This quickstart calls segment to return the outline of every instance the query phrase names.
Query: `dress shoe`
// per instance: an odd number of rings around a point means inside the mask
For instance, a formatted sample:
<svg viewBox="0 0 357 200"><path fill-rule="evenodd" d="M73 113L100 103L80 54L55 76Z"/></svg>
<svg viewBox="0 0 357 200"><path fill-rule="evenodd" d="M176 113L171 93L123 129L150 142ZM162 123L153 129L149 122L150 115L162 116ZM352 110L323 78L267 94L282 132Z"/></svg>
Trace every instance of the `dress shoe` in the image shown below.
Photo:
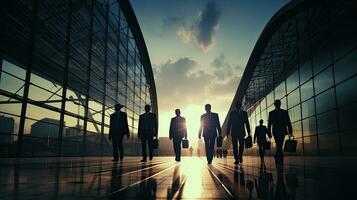
<svg viewBox="0 0 357 200"><path fill-rule="evenodd" d="M240 164L241 163L243 163L243 158L241 156L239 159Z"/></svg>
<svg viewBox="0 0 357 200"><path fill-rule="evenodd" d="M208 164L212 164L212 161L208 161Z"/></svg>
<svg viewBox="0 0 357 200"><path fill-rule="evenodd" d="M115 162L118 162L118 159L114 159L111 161Z"/></svg>
<svg viewBox="0 0 357 200"><path fill-rule="evenodd" d="M234 164L239 164L239 161L237 160L235 160Z"/></svg>
<svg viewBox="0 0 357 200"><path fill-rule="evenodd" d="M151 161L153 159L152 155L149 159Z"/></svg>
<svg viewBox="0 0 357 200"><path fill-rule="evenodd" d="M141 162L147 162L147 160L146 159L142 159Z"/></svg>

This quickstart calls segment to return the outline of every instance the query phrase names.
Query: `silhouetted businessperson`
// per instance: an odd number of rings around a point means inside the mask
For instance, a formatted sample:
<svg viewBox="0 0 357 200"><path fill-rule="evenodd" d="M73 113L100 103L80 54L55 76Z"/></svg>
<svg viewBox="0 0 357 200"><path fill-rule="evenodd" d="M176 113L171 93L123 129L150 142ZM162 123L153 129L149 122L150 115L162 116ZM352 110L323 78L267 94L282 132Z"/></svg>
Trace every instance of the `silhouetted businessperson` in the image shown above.
<svg viewBox="0 0 357 200"><path fill-rule="evenodd" d="M122 141L123 143L123 136L126 135L128 139L130 135L128 127L127 116L125 112L120 111L120 109L125 106L120 104L116 104L115 107L115 111L114 113L110 115L110 123L109 136L109 140L112 140L114 161L118 161L119 157L118 153L118 149L119 149L120 155L120 159L122 160L124 156L123 146Z"/></svg>
<svg viewBox="0 0 357 200"><path fill-rule="evenodd" d="M277 164L283 164L283 154L282 147L284 142L285 136L285 135L289 134L292 135L292 127L290 119L287 110L280 109L281 105L281 101L279 100L275 100L274 103L275 109L269 113L268 130L270 133L272 129L272 134L274 137L276 145L276 149L275 160Z"/></svg>
<svg viewBox="0 0 357 200"><path fill-rule="evenodd" d="M237 110L231 111L231 112L228 119L227 128L227 136L231 133L232 142L233 148L233 152L235 160L234 164L242 163L243 161L244 141L246 134L245 127L249 136L251 133L249 121L247 112L242 110L241 107L242 107L242 103L237 101L235 105L236 109ZM239 153L238 150L238 141L239 143Z"/></svg>
<svg viewBox="0 0 357 200"><path fill-rule="evenodd" d="M258 143L260 158L261 156L261 161L264 162L265 149L265 145L267 141L266 142L266 138L267 134L270 139L272 137L270 132L268 131L267 127L263 125L263 120L260 120L259 123L260 125L255 128L254 137L254 143L256 142Z"/></svg>
<svg viewBox="0 0 357 200"><path fill-rule="evenodd" d="M213 159L215 141L217 136L221 136L221 128L218 114L216 113L211 112L211 105L206 103L205 107L206 113L201 116L200 123L200 128L199 130L198 137L200 140L202 135L204 137L206 153L208 164L211 164Z"/></svg>
<svg viewBox="0 0 357 200"><path fill-rule="evenodd" d="M149 159L152 160L153 156L153 140L155 136L157 139L158 131L158 123L157 118L155 114L150 112L151 108L150 105L145 105L145 113L141 115L140 115L139 119L138 136L141 140L142 146L142 155L143 157L142 162L146 162L147 160L147 153L146 148L148 145L149 153Z"/></svg>
<svg viewBox="0 0 357 200"><path fill-rule="evenodd" d="M170 123L169 134L169 138L173 140L173 146L175 154L175 160L179 162L181 159L181 143L183 138L187 139L187 134L186 121L184 117L181 117L181 113L179 109L176 109L175 111L176 117L172 118Z"/></svg>

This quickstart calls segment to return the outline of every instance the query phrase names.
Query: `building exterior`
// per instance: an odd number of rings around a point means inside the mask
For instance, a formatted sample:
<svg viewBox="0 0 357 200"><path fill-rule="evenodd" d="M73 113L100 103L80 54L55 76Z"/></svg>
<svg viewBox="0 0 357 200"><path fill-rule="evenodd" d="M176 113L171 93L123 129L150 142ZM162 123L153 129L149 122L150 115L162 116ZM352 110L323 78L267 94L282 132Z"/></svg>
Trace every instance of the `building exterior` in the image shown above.
<svg viewBox="0 0 357 200"><path fill-rule="evenodd" d="M357 17L357 2L350 0L342 1L292 1L278 11L267 24L259 38L253 50L242 77L232 104L231 111L236 101L242 101L249 115L249 119L253 130L261 118L267 123L269 111L274 110L273 101L279 98L282 102L282 108L288 110L293 126L295 138L298 142L297 155L357 155L357 147L354 143L357 139L357 128L354 124L354 116L357 112L356 104L357 98L357 27L355 26ZM247 153L256 154L258 149L254 148Z"/></svg>
<svg viewBox="0 0 357 200"><path fill-rule="evenodd" d="M123 111L127 112L129 125L132 137L124 142L134 145L138 143L136 138L139 114L143 112L145 104L151 104L154 113L158 114L155 85L150 61L141 31L132 8L128 0L110 0L106 1L92 0L85 1L77 0L55 0L51 1L29 0L19 0L17 1L1 1L0 6L2 15L0 19L1 30L0 37L0 114L13 119L16 125L13 134L16 139L11 146L0 152L0 156L39 156L43 155L56 156L99 155L110 154L110 143L105 136L109 130L109 117L114 111L114 105L118 102L124 105ZM51 124L50 141L41 135L32 134L34 126L44 120L57 122ZM139 153L139 149L132 148L131 154Z"/></svg>

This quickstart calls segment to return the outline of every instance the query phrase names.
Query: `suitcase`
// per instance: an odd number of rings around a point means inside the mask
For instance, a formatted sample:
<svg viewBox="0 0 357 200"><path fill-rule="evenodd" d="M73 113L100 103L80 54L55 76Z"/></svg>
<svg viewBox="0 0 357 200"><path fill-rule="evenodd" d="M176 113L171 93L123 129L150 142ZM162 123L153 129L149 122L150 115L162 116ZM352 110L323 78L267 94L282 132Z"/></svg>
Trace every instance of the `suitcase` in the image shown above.
<svg viewBox="0 0 357 200"><path fill-rule="evenodd" d="M220 137L217 137L216 141L217 143L217 147L222 147L223 140L222 136L218 136Z"/></svg>
<svg viewBox="0 0 357 200"><path fill-rule="evenodd" d="M252 141L252 137L251 136L247 136L245 139L245 148L251 148L253 146Z"/></svg>
<svg viewBox="0 0 357 200"><path fill-rule="evenodd" d="M185 139L183 139L182 142L182 148L188 148L189 146L189 140Z"/></svg>
<svg viewBox="0 0 357 200"><path fill-rule="evenodd" d="M292 153L296 152L297 143L296 139L295 141L293 136L290 137L289 135L289 139L285 141L284 148L284 152L287 152Z"/></svg>
<svg viewBox="0 0 357 200"><path fill-rule="evenodd" d="M158 149L159 143L158 139L153 139L153 149Z"/></svg>
<svg viewBox="0 0 357 200"><path fill-rule="evenodd" d="M271 142L270 141L266 141L264 146L265 150L270 150L271 146Z"/></svg>

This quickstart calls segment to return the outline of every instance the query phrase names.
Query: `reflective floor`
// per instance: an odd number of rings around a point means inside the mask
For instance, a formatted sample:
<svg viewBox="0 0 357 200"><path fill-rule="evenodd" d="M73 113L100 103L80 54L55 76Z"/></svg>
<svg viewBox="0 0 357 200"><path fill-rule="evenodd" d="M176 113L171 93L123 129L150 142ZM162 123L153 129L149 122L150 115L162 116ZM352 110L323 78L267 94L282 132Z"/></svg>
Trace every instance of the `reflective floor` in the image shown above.
<svg viewBox="0 0 357 200"><path fill-rule="evenodd" d="M232 159L214 159L213 164L208 166L204 158L192 157L184 157L180 163L175 162L172 157L159 157L150 162L140 163L140 157L126 157L123 162L113 163L109 157L104 158L44 158L0 159L0 199L133 199L340 199L353 197L357 184L356 165L355 159L340 159L296 158L292 157L287 159L285 167L276 167L272 159L267 158L264 166L256 157L244 157L244 164L240 166L234 166Z"/></svg>

